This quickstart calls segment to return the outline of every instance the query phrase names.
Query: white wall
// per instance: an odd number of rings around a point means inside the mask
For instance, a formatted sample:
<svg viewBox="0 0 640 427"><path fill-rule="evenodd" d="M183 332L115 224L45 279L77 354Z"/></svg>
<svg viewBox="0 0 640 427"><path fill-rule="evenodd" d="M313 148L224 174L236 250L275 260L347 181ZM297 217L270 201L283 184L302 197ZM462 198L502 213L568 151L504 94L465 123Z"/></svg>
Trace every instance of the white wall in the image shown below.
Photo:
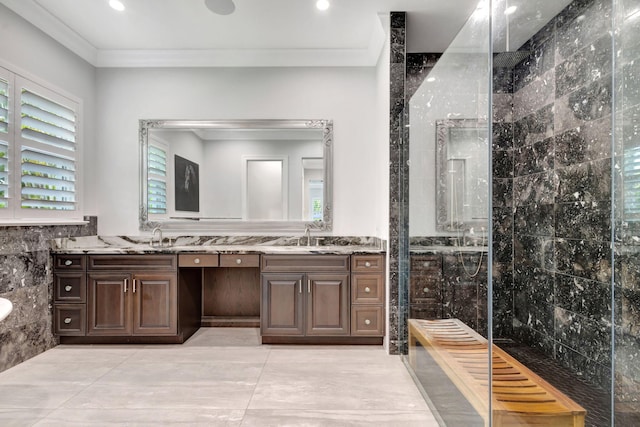
<svg viewBox="0 0 640 427"><path fill-rule="evenodd" d="M98 69L97 74L97 94L98 98L97 157L103 159L95 170L102 188L99 206L99 233L104 234L138 234L138 161L139 157L138 120L142 118L215 119L296 119L317 118L334 120L334 235L379 235L384 226L380 213L386 201L380 175L389 172L380 168L383 163L380 157L383 140L378 133L380 113L376 111L378 83L375 68L201 68L195 69Z"/></svg>
<svg viewBox="0 0 640 427"><path fill-rule="evenodd" d="M91 173L95 164L94 140L95 120L95 68L78 57L4 6L0 5L0 65L37 83L53 89L63 95L82 100L81 109L83 127L79 130L82 143L82 155L85 164L84 178L81 187L84 214L96 214L96 184L95 175Z"/></svg>

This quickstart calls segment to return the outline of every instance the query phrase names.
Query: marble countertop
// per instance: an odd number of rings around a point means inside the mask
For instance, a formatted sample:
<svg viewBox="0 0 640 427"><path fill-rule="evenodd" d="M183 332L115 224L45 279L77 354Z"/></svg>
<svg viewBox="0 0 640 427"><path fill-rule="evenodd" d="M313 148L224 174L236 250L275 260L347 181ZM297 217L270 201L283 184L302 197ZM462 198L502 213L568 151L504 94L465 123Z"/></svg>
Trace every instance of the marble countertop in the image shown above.
<svg viewBox="0 0 640 427"><path fill-rule="evenodd" d="M231 236L221 237L183 236L172 238L170 243L168 238L163 239L163 246L159 246L156 241L152 246L148 236L137 237L121 236L89 236L73 238L59 238L51 241L51 249L53 253L82 254L170 254L196 252L200 253L267 254L368 254L385 252L384 246L378 238L345 238L325 237L327 244L315 246L297 245L298 238L276 237L277 238L263 237Z"/></svg>

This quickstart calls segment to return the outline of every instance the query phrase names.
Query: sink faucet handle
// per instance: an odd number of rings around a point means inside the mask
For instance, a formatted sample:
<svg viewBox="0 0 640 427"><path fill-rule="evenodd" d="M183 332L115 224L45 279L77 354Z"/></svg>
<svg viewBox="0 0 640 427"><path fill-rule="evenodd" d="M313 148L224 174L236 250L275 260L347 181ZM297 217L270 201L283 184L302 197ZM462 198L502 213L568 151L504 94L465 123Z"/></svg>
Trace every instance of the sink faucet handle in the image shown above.
<svg viewBox="0 0 640 427"><path fill-rule="evenodd" d="M315 246L320 246L320 242L321 242L326 239L322 237L316 237L314 238L315 242Z"/></svg>

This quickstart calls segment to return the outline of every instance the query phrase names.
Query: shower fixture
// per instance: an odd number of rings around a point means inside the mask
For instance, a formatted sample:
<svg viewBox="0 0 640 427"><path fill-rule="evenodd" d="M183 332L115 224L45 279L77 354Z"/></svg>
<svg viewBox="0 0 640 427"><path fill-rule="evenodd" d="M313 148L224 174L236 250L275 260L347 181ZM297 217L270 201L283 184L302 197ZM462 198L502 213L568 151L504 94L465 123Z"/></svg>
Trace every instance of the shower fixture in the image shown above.
<svg viewBox="0 0 640 427"><path fill-rule="evenodd" d="M235 5L233 0L205 0L205 4L208 9L214 13L220 15L229 15L235 11Z"/></svg>

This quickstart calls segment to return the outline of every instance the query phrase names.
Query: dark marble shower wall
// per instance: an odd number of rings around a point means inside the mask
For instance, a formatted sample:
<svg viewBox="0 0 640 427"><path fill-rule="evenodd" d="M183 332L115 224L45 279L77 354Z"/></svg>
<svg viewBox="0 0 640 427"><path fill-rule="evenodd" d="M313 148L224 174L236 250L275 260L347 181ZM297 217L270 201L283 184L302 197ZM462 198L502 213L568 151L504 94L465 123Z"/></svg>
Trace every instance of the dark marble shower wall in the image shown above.
<svg viewBox="0 0 640 427"><path fill-rule="evenodd" d="M497 338L512 338L540 349L592 383L609 389L611 379L611 309L610 305L611 255L611 156L610 152L612 120L611 0L576 0L551 21L520 49L530 52L530 56L512 70L498 69L494 71L494 107L494 271L494 316L494 333Z"/></svg>
<svg viewBox="0 0 640 427"><path fill-rule="evenodd" d="M8 299L14 304L14 310L4 321L0 322L0 372L20 363L56 345L52 330L52 316L51 312L53 279L49 240L56 238L93 235L97 235L97 217L86 217L89 223L85 225L63 226L40 226L0 227L0 296Z"/></svg>

